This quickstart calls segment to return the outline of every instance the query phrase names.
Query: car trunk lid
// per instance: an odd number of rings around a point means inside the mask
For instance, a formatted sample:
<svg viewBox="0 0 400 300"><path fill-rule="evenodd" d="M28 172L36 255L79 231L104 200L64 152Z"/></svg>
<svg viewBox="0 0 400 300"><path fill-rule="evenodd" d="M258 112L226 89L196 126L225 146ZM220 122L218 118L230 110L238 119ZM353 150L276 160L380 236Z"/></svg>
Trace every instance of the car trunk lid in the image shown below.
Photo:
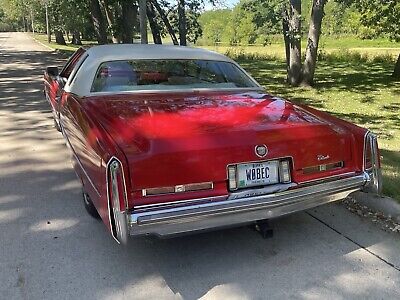
<svg viewBox="0 0 400 300"><path fill-rule="evenodd" d="M95 108L103 125L126 155L129 165L131 185L138 204L143 204L174 199L179 200L194 196L189 193L148 198L142 196L141 191L148 188L171 187L188 184L210 182L214 184L213 191L204 192L204 195L220 195L227 194L227 165L232 164L268 160L286 157L292 160L292 179L297 183L351 170L351 134L344 128L322 119L287 101L258 92L246 92L244 93L225 93L173 94L124 95L105 98L88 99L87 105ZM266 145L269 153L262 159L255 154L255 145ZM321 170L320 166L342 162L343 166L338 170Z"/></svg>

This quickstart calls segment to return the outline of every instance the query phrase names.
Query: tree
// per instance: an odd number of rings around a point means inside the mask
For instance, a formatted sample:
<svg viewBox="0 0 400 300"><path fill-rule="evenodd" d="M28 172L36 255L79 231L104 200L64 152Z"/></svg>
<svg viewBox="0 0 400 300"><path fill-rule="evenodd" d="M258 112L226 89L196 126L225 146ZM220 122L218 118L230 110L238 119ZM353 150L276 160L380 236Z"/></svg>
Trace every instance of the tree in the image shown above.
<svg viewBox="0 0 400 300"><path fill-rule="evenodd" d="M195 42L201 34L201 27L198 22L198 18L200 14L200 10L202 6L202 0L191 0L189 1L179 0L175 6L170 7L169 19L172 26L174 30L179 36L179 41L180 45L185 46L189 42ZM165 1L165 7L169 7L168 6Z"/></svg>
<svg viewBox="0 0 400 300"><path fill-rule="evenodd" d="M388 34L391 39L396 41L400 41L400 1L396 0L355 0L356 5L362 16L361 21L364 25L375 29L380 33L384 33ZM399 54L392 76L396 78L400 79L400 54Z"/></svg>
<svg viewBox="0 0 400 300"><path fill-rule="evenodd" d="M324 14L324 7L327 0L313 0L309 24L309 29L307 41L306 56L303 66L301 62L301 0L288 0L283 4L282 21L282 25L285 44L287 68L287 82L294 86L303 85L312 85L314 81L314 75L316 66L317 54L321 29L322 21Z"/></svg>
<svg viewBox="0 0 400 300"><path fill-rule="evenodd" d="M302 83L305 85L312 85L316 66L317 54L319 42L321 31L322 20L324 15L324 7L326 3L326 0L313 0L313 4L312 9L310 21L306 52L306 55L303 67L302 74Z"/></svg>
<svg viewBox="0 0 400 300"><path fill-rule="evenodd" d="M154 6L163 22L169 34L174 45L178 45L178 39L177 39L173 28L165 12L161 7L157 1L158 0L150 0Z"/></svg>
<svg viewBox="0 0 400 300"><path fill-rule="evenodd" d="M187 30L185 6L185 1L183 0L178 0L178 17L179 37L180 45L182 46L186 46L187 44Z"/></svg>
<svg viewBox="0 0 400 300"><path fill-rule="evenodd" d="M121 8L121 13L120 17L121 23L121 39L123 43L133 43L133 39L134 29L137 22L137 5L133 3L135 2L132 0L121 0L123 1L119 1Z"/></svg>
<svg viewBox="0 0 400 300"><path fill-rule="evenodd" d="M152 33L153 37L153 40L154 44L162 44L161 27L159 23L157 15L152 2L148 1L147 4L147 15Z"/></svg>
<svg viewBox="0 0 400 300"><path fill-rule="evenodd" d="M288 72L287 75L287 81L292 85L296 86L300 84L301 80L301 18L301 0L290 0L284 3L283 10L283 28L288 30L283 32L285 44L286 54L289 57L286 57L287 67Z"/></svg>
<svg viewBox="0 0 400 300"><path fill-rule="evenodd" d="M260 42L264 44L267 44L269 36L281 33L281 6L282 0L259 0L255 1L241 1L238 6L239 6L245 11L251 14L252 21L255 30L253 34L256 38L257 42Z"/></svg>
<svg viewBox="0 0 400 300"><path fill-rule="evenodd" d="M141 44L146 44L148 43L147 34L147 9L146 0L138 0L139 2L139 7L140 27Z"/></svg>
<svg viewBox="0 0 400 300"><path fill-rule="evenodd" d="M97 40L99 44L106 44L107 42L107 36L105 19L98 0L90 0L90 7L91 17L93 24Z"/></svg>

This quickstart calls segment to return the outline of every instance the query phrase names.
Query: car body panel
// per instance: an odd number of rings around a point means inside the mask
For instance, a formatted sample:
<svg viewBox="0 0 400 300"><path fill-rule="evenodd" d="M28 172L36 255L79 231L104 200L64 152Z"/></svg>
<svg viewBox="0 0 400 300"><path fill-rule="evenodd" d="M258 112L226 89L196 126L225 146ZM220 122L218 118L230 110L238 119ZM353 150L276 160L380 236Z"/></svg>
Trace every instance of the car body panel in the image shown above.
<svg viewBox="0 0 400 300"><path fill-rule="evenodd" d="M352 154L355 141L351 131L346 127L319 117L288 101L259 92L213 93L192 94L120 95L116 96L86 97L82 105L94 115L126 155L130 166L131 184L134 188L134 193L146 188L211 181L215 183L214 195L227 194L226 181L226 168L228 164L266 160L283 157L290 157L294 159L293 180L299 183L327 176L356 171L361 171L362 165L354 163ZM316 174L302 174L302 168L319 165L318 155L330 155L324 163L344 161L345 167L339 170L334 170ZM262 159L258 158L254 151L254 146L264 144L269 148L268 155ZM155 199L141 198L136 193L136 201L139 206ZM171 196L165 195L165 201L171 201ZM190 197L188 194L179 197Z"/></svg>

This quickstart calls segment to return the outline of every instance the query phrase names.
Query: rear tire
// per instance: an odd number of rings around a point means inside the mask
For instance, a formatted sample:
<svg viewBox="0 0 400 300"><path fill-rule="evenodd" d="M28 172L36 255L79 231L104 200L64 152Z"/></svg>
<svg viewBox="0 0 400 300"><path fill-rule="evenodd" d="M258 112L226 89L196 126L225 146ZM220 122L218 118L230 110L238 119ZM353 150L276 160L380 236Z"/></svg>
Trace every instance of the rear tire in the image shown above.
<svg viewBox="0 0 400 300"><path fill-rule="evenodd" d="M82 193L83 197L83 200L85 208L89 215L96 219L100 219L100 215L98 213L96 208L90 198L88 194L84 191Z"/></svg>

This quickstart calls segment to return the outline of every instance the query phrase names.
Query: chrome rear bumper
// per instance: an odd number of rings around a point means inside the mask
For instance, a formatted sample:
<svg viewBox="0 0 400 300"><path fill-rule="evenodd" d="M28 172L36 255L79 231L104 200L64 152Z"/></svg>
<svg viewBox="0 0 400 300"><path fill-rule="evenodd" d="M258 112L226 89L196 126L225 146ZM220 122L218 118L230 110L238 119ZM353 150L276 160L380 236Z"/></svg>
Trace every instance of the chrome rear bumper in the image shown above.
<svg viewBox="0 0 400 300"><path fill-rule="evenodd" d="M204 199L198 202L192 201L185 204L169 205L157 205L145 208L135 209L127 214L124 211L122 218L126 220L127 234L134 236L149 234L164 236L237 225L249 223L259 220L272 218L300 211L345 198L351 193L371 184L371 175L366 172L362 174L332 181L312 184L307 186L298 186L289 190L262 195L241 195L235 198L235 192L228 196Z"/></svg>

